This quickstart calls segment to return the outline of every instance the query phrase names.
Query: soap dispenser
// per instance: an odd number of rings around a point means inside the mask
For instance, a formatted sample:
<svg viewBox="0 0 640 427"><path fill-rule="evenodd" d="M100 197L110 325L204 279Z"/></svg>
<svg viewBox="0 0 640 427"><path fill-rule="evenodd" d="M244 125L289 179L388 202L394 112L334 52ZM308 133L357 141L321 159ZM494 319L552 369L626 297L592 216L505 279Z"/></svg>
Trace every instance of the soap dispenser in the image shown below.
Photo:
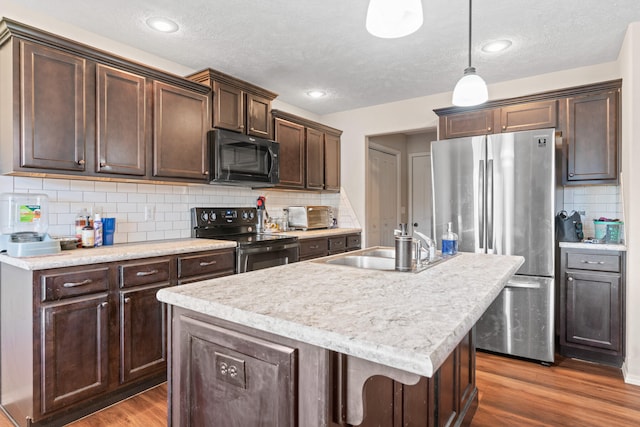
<svg viewBox="0 0 640 427"><path fill-rule="evenodd" d="M458 235L452 231L452 222L448 222L447 230L442 236L442 255L444 256L451 255L455 255L458 251Z"/></svg>

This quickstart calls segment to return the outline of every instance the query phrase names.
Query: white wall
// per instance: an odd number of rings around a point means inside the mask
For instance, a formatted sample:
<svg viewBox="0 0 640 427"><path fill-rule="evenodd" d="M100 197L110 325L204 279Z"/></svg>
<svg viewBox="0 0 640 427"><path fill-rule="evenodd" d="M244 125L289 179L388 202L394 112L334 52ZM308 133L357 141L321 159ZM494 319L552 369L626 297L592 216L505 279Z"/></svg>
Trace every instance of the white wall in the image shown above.
<svg viewBox="0 0 640 427"><path fill-rule="evenodd" d="M623 79L622 102L622 187L627 247L626 308L626 360L623 370L626 381L640 385L640 309L640 265L638 258L640 251L640 189L640 171L637 167L640 163L640 146L637 141L640 135L640 78L637 74L640 70L640 23L632 23L627 31L619 59Z"/></svg>

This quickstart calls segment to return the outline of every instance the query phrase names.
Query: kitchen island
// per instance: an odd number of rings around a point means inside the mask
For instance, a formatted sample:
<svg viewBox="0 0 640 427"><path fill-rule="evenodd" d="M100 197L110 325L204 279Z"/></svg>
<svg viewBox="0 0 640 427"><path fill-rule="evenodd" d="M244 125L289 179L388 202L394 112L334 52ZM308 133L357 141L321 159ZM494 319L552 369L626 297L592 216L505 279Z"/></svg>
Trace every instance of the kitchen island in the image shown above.
<svg viewBox="0 0 640 427"><path fill-rule="evenodd" d="M371 270L325 264L317 261L299 263L160 290L157 299L170 304L171 344L169 382L170 398L169 425L253 425L278 426L393 425L418 421L426 425L468 424L477 404L473 326L522 263L523 258L465 253L419 273Z"/></svg>

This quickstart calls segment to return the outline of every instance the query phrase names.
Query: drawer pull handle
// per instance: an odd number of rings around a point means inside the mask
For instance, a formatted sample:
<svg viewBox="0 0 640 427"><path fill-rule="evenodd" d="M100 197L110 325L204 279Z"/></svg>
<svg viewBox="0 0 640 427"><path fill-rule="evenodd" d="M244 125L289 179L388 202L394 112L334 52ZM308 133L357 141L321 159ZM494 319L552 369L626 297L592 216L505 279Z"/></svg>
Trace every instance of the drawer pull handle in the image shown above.
<svg viewBox="0 0 640 427"><path fill-rule="evenodd" d="M592 261L582 260L582 263L586 264L597 265L601 265L606 263L603 261Z"/></svg>
<svg viewBox="0 0 640 427"><path fill-rule="evenodd" d="M319 245L313 245L308 247L311 249L318 249L319 247Z"/></svg>
<svg viewBox="0 0 640 427"><path fill-rule="evenodd" d="M202 267L207 266L214 265L218 262L214 260L209 262L202 261L198 264Z"/></svg>
<svg viewBox="0 0 640 427"><path fill-rule="evenodd" d="M92 283L93 281L90 279L85 279L84 281L80 282L67 282L63 284L63 287L66 288L70 288L87 285Z"/></svg>
<svg viewBox="0 0 640 427"><path fill-rule="evenodd" d="M136 273L136 276L141 277L153 275L158 273L158 270L156 269L148 271L145 272L141 271Z"/></svg>

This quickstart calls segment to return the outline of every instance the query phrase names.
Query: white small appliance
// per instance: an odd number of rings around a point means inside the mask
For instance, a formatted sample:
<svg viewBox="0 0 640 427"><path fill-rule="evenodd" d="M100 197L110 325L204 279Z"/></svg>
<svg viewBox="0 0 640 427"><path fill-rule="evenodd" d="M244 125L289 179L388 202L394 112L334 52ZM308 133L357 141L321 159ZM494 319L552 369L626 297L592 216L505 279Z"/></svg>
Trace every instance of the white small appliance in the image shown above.
<svg viewBox="0 0 640 427"><path fill-rule="evenodd" d="M5 252L10 256L19 257L45 255L59 253L61 249L59 241L53 239L47 234L48 224L48 198L45 194L23 193L2 193L0 197L0 251Z"/></svg>

